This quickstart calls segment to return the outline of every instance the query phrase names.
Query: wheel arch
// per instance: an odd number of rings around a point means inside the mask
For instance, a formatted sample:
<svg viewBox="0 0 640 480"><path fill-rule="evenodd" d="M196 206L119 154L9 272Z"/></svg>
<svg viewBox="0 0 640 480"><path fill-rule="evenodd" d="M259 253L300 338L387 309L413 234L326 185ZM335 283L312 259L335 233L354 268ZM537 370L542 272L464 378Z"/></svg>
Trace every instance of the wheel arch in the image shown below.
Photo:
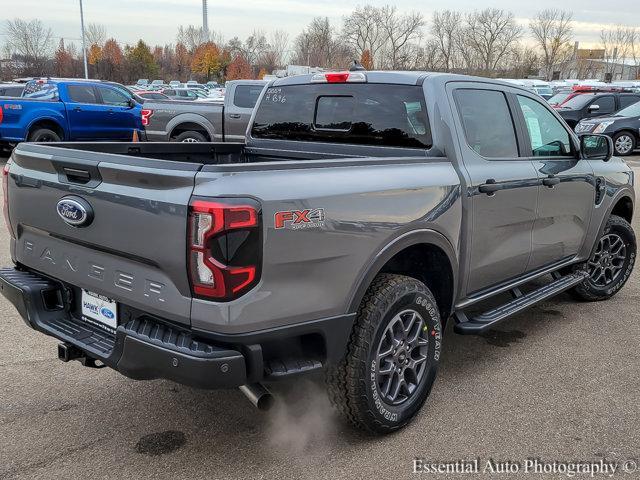
<svg viewBox="0 0 640 480"><path fill-rule="evenodd" d="M612 215L616 215L623 218L628 222L631 223L633 218L634 207L634 203L631 197L625 194L626 195L621 196L617 201L613 203L613 206L607 218Z"/></svg>
<svg viewBox="0 0 640 480"><path fill-rule="evenodd" d="M167 127L168 136L167 139L170 140L179 134L175 132L194 130L192 131L198 131L204 134L211 141L213 141L215 137L215 127L204 117L194 114L181 114L171 120Z"/></svg>
<svg viewBox="0 0 640 480"><path fill-rule="evenodd" d="M436 298L443 320L451 314L456 295L458 264L454 248L445 236L434 230L419 230L402 235L385 246L373 259L360 277L356 287L350 298L348 313L356 312L368 288L379 273L393 273L405 275L415 278L426 284Z"/></svg>
<svg viewBox="0 0 640 480"><path fill-rule="evenodd" d="M67 133L65 129L61 123L56 119L52 117L40 117L35 119L30 123L25 131L25 141L28 141L29 137L34 130L38 128L48 128L58 133L61 139L64 140L67 138Z"/></svg>

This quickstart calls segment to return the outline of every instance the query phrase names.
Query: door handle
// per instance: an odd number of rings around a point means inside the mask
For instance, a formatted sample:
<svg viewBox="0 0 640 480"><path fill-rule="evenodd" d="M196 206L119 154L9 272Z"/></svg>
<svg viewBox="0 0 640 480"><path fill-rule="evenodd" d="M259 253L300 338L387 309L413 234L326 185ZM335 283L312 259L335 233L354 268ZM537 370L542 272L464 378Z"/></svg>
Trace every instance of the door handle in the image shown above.
<svg viewBox="0 0 640 480"><path fill-rule="evenodd" d="M72 110L77 111L82 111L82 108L78 106L77 106Z"/></svg>
<svg viewBox="0 0 640 480"><path fill-rule="evenodd" d="M480 193L484 193L490 196L494 195L496 191L500 190L501 186L500 185L496 183L495 179L488 179L485 184L479 185L478 189Z"/></svg>
<svg viewBox="0 0 640 480"><path fill-rule="evenodd" d="M241 117L241 115L239 114L230 114L229 117L233 119L240 119Z"/></svg>
<svg viewBox="0 0 640 480"><path fill-rule="evenodd" d="M542 180L542 184L547 187L552 188L560 183L561 179L558 177L551 175L548 176L548 177Z"/></svg>

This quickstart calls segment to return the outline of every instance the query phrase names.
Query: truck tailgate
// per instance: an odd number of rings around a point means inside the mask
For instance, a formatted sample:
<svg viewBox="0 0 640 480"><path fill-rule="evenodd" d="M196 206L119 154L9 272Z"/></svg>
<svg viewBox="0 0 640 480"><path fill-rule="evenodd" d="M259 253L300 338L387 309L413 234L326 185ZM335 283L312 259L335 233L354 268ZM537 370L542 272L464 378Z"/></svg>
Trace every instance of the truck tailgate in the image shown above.
<svg viewBox="0 0 640 480"><path fill-rule="evenodd" d="M21 144L14 150L9 185L9 216L15 238L12 242L12 255L17 262L70 284L105 296L118 302L182 323L190 324L191 297L186 264L187 209L194 186L194 178L201 164L147 159L39 145ZM62 198L78 201L94 218L76 227L62 217L60 210L68 209L68 202L58 205Z"/></svg>

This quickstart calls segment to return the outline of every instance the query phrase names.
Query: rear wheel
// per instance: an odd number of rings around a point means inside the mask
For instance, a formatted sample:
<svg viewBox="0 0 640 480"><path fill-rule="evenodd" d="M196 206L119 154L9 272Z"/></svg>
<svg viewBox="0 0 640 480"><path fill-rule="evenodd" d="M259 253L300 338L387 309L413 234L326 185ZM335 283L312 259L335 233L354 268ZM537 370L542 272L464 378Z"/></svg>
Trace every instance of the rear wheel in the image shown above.
<svg viewBox="0 0 640 480"><path fill-rule="evenodd" d="M617 155L624 156L630 155L635 150L636 146L636 141L634 135L628 132L621 132L614 136L613 140L615 152Z"/></svg>
<svg viewBox="0 0 640 480"><path fill-rule="evenodd" d="M175 137L174 141L179 142L190 143L194 143L207 142L206 137L202 133L195 131L186 131Z"/></svg>
<svg viewBox="0 0 640 480"><path fill-rule="evenodd" d="M29 134L28 139L29 142L40 142L38 143L47 142L60 142L61 140L60 136L54 131L50 129L44 128L38 128Z"/></svg>
<svg viewBox="0 0 640 480"><path fill-rule="evenodd" d="M601 236L591 257L587 263L578 268L585 268L589 274L589 278L572 290L573 295L582 300L589 301L605 300L616 294L624 285L628 279L633 269L636 256L636 239L633 229L626 220L617 216L611 216Z"/></svg>
<svg viewBox="0 0 640 480"><path fill-rule="evenodd" d="M375 433L389 433L406 425L413 419L427 398L435 379L440 356L442 330L439 312L434 297L424 284L412 278L400 275L382 274L376 278L363 299L349 342L347 355L338 366L328 369L327 382L330 399L339 412L356 427Z"/></svg>

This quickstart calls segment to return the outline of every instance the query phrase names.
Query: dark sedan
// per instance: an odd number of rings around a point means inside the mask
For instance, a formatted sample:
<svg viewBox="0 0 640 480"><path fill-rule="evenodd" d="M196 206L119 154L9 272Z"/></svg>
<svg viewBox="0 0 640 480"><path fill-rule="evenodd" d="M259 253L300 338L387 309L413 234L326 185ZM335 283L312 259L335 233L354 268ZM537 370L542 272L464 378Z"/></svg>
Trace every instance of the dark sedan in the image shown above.
<svg viewBox="0 0 640 480"><path fill-rule="evenodd" d="M613 115L586 119L579 122L575 129L576 133L601 133L612 137L616 154L621 156L630 155L640 143L640 101L619 111Z"/></svg>
<svg viewBox="0 0 640 480"><path fill-rule="evenodd" d="M612 115L613 113L625 108L630 105L640 101L640 94L621 92L597 92L595 93L582 93L563 103L557 110L570 127L574 129L581 120L608 115Z"/></svg>

